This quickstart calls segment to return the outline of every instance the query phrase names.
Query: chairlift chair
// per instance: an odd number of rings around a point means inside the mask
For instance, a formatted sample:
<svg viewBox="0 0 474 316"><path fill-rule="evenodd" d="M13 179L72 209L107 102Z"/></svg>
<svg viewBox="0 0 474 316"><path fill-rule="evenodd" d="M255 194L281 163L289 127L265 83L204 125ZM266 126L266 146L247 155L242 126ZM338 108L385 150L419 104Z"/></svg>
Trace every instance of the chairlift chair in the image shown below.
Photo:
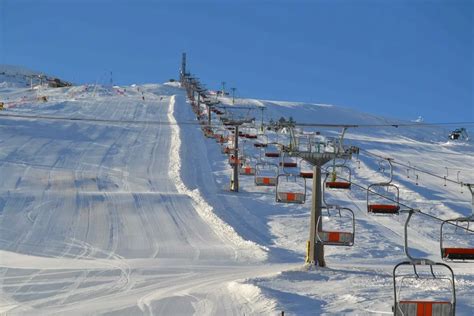
<svg viewBox="0 0 474 316"><path fill-rule="evenodd" d="M470 261L474 260L474 246L473 248L474 233L469 233L468 230L474 228L474 217L470 216L468 217L464 217L442 221L440 233L440 242L441 258L445 261ZM455 232L450 234L447 231L448 224L454 224L456 227L451 227ZM453 235L462 240L450 240L448 243L448 235ZM462 234L462 230L466 232L466 234ZM456 245L452 244L456 243Z"/></svg>
<svg viewBox="0 0 474 316"><path fill-rule="evenodd" d="M294 168L298 167L298 166L297 162L293 161L280 161L279 166L283 168Z"/></svg>
<svg viewBox="0 0 474 316"><path fill-rule="evenodd" d="M205 126L204 125L203 130L205 137L210 138L214 138L214 132L211 127L207 126Z"/></svg>
<svg viewBox="0 0 474 316"><path fill-rule="evenodd" d="M228 155L232 152L233 152L234 148L227 144L221 144L221 153Z"/></svg>
<svg viewBox="0 0 474 316"><path fill-rule="evenodd" d="M456 302L455 293L454 274L451 268L444 263L432 262L428 260L426 263L413 263L409 261L398 263L393 270L394 294L394 302L393 311L395 316L416 316L421 315L454 316ZM409 280L413 285L413 287L417 294L421 294L419 288L429 282L438 284L445 283L450 284L451 289L450 297L435 300L428 298L406 298L402 297L402 290L409 286ZM413 266L413 272L408 274L402 275L398 274L399 269L404 266ZM446 270L446 273L442 276L435 274L438 269ZM419 271L424 268L429 268L429 274L425 273L422 275Z"/></svg>
<svg viewBox="0 0 474 316"><path fill-rule="evenodd" d="M410 210L405 225L405 253L408 258L408 261L401 262L394 266L393 273L394 305L393 310L395 316L409 316L428 315L451 316L455 315L456 299L456 295L454 273L450 266L444 263L435 262L431 260L422 258L415 258L410 255L408 245L408 225L412 216L417 210ZM434 299L426 297L420 298L420 288L428 282L435 282L438 286L434 287L431 283L429 290L433 288L439 289L439 285L443 282L449 285L449 289L443 299ZM402 290L410 286L410 281L413 285L416 297L407 299L402 296ZM403 266L412 266L413 272L402 274L397 273ZM434 273L440 270L444 270L445 274L439 275Z"/></svg>
<svg viewBox="0 0 474 316"><path fill-rule="evenodd" d="M399 198L399 187L392 183L393 177L393 168L392 164L391 159L387 159L390 167L390 177L388 181L379 183L375 183L368 186L367 191L367 209L369 213L378 214L383 214L387 215L392 214L398 214L400 209Z"/></svg>
<svg viewBox="0 0 474 316"><path fill-rule="evenodd" d="M300 167L299 175L304 178L308 179L312 179L313 177L313 166L312 166L307 162L303 159L302 158L299 165Z"/></svg>
<svg viewBox="0 0 474 316"><path fill-rule="evenodd" d="M336 212L337 216L333 217L333 223L337 223L340 228L338 230L332 229L324 229L321 231L316 231L316 236L319 242L325 245L342 246L353 246L355 235L355 216L353 211L349 208L329 203L326 198L326 186L322 185L322 196L323 208L327 209L328 217L331 217L331 213ZM318 227L322 217L319 216L316 227ZM324 182L327 180L329 173L327 173Z"/></svg>
<svg viewBox="0 0 474 316"><path fill-rule="evenodd" d="M452 140L469 140L469 137L466 129L464 128L459 128L454 130L449 134L448 138Z"/></svg>
<svg viewBox="0 0 474 316"><path fill-rule="evenodd" d="M313 171L300 171L300 175L302 178L311 179L313 178Z"/></svg>
<svg viewBox="0 0 474 316"><path fill-rule="evenodd" d="M255 175L255 167L251 167L253 166L247 161L245 161L243 165L240 167L239 172L240 175Z"/></svg>
<svg viewBox="0 0 474 316"><path fill-rule="evenodd" d="M474 233L470 232L474 229L474 199L473 184L467 184L468 187L472 195L472 210L470 216L446 220L441 224L440 235L440 242L441 258L445 261L467 261L474 260ZM450 234L447 227L451 225L448 224L455 224L449 229L454 229L454 233ZM450 235L457 237L455 241L450 240L448 241ZM455 243L457 244L455 246L451 245Z"/></svg>
<svg viewBox="0 0 474 316"><path fill-rule="evenodd" d="M262 162L264 163L257 163L255 167L255 184L258 186L276 186L277 184L277 178L279 170L278 165L270 163Z"/></svg>
<svg viewBox="0 0 474 316"><path fill-rule="evenodd" d="M259 134L256 142L254 143L254 147L259 148L266 148L268 145L268 136L264 134Z"/></svg>
<svg viewBox="0 0 474 316"><path fill-rule="evenodd" d="M276 185L276 202L283 203L289 203L304 204L306 200L306 180L298 176L289 174L282 174L278 175Z"/></svg>
<svg viewBox="0 0 474 316"><path fill-rule="evenodd" d="M280 156L280 151L276 148L275 143L272 143L273 146L265 148L265 157L272 158L279 158Z"/></svg>
<svg viewBox="0 0 474 316"><path fill-rule="evenodd" d="M237 164L237 165L242 166L243 162L243 160L241 156L236 154L234 149L234 153L230 154L228 159L229 165L233 167L233 166Z"/></svg>
<svg viewBox="0 0 474 316"><path fill-rule="evenodd" d="M325 182L325 187L331 189L351 189L351 169L347 166L343 164L334 164L327 168L328 172L324 182Z"/></svg>
<svg viewBox="0 0 474 316"><path fill-rule="evenodd" d="M258 133L257 128L253 127L247 127L245 133L244 132L244 137L248 139L257 139L258 137Z"/></svg>
<svg viewBox="0 0 474 316"><path fill-rule="evenodd" d="M337 246L353 246L355 237L355 219L354 212L350 208L337 206L324 207L328 210L328 217L332 217L333 221L338 223L338 225L343 226L349 226L349 230L347 227L337 230L332 229L328 230L324 229L320 231L316 230L316 237L320 243L324 245ZM317 222L316 227L318 227L322 217L323 216L319 217ZM336 216L331 216L331 212L336 212Z"/></svg>
<svg viewBox="0 0 474 316"><path fill-rule="evenodd" d="M217 143L222 144L228 141L228 136L225 135L225 133L215 133L214 136L216 140Z"/></svg>

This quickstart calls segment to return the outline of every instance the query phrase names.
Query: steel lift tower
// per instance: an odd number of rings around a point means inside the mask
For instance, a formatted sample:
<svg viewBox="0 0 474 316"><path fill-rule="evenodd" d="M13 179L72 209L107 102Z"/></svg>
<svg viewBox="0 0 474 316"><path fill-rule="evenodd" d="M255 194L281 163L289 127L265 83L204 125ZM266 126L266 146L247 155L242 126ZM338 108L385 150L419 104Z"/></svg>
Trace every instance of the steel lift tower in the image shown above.
<svg viewBox="0 0 474 316"><path fill-rule="evenodd" d="M339 141L333 144L333 152L325 152L325 144L316 143L303 150L299 148L297 141L292 128L290 128L291 136L290 146L282 148L286 155L293 157L298 157L303 159L313 166L312 200L311 205L311 213L310 232L306 262L308 264L322 267L326 266L324 255L324 245L318 241L316 232L322 232L322 222L321 218L322 202L322 184L321 167L328 162L334 159L351 159L352 155L351 150L344 150L342 143L347 127L344 127Z"/></svg>

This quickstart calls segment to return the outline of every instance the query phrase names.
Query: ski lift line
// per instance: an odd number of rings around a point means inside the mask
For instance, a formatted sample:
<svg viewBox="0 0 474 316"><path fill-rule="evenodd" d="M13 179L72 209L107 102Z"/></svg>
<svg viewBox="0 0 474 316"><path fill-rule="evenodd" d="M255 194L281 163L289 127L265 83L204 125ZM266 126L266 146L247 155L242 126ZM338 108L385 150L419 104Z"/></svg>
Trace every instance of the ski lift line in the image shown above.
<svg viewBox="0 0 474 316"><path fill-rule="evenodd" d="M383 195L368 188L347 179L340 177L337 178L348 182L352 185L357 187L363 190L371 193L381 197L387 200L392 202L397 203L407 209L403 210L400 210L400 213L415 211L426 216L439 221L443 222L446 221L442 219L433 215L426 213L418 209L397 201L389 197ZM463 229L470 232L474 233L474 230L449 222L447 224Z"/></svg>
<svg viewBox="0 0 474 316"><path fill-rule="evenodd" d="M95 119L93 118L85 118L63 117L55 116L35 115L9 114L1 113L0 118L34 119L53 120L75 121L86 122L112 123L121 124L141 124L164 125L179 125L183 124L190 125L200 125L200 123L193 121L189 121L173 123L162 121L148 121L126 120ZM379 127L396 126L389 124L384 125L382 124L375 124L357 125L325 124L313 124L297 123L296 126L317 127L340 127L347 128L354 127L352 128L363 127ZM465 125L470 124L474 125L474 122L454 122L450 123L423 124L424 126L431 125L456 125L463 124ZM398 126L413 126L410 124L399 124ZM417 127L421 124L416 124ZM229 107L232 108L238 108L236 107ZM245 108L248 109L253 109L251 108Z"/></svg>
<svg viewBox="0 0 474 316"><path fill-rule="evenodd" d="M455 180L450 179L444 176L441 176L425 170L419 168L412 165L410 165L400 162L395 161L393 158L390 158L392 163L395 164L402 166L406 168L412 169L419 172L435 177L444 181L447 181L456 184L460 185L464 185L466 183L462 182L459 182ZM370 152L370 151L360 148L360 150L368 154L366 155L382 159L387 159L387 158ZM453 168L451 169L455 169L457 168Z"/></svg>
<svg viewBox="0 0 474 316"><path fill-rule="evenodd" d="M216 107L226 109L245 109L249 110L258 109L259 107L242 106L229 106L219 105Z"/></svg>
<svg viewBox="0 0 474 316"><path fill-rule="evenodd" d="M449 125L474 125L474 121L468 121L464 122L449 122L427 123L411 123L389 124L342 124L308 123L293 123L294 126L305 127L321 127L354 128L389 127L396 127L394 128L403 127L428 127L444 125L444 126Z"/></svg>

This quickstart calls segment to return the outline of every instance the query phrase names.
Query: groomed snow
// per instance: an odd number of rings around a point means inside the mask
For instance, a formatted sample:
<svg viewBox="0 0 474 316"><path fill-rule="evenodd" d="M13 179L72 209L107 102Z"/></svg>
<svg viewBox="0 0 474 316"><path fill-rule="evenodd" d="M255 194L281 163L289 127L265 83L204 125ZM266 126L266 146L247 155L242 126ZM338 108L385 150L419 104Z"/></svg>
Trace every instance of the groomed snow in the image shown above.
<svg viewBox="0 0 474 316"><path fill-rule="evenodd" d="M275 315L284 309L285 315L352 314L390 314L393 298L391 274L394 264L405 259L403 252L403 225L406 215L387 217L367 215L365 191L355 188L349 192L329 192L328 200L352 208L356 217L356 241L354 247L326 247L327 268L306 269L303 265L309 222L310 193L304 205L276 204L274 188L255 187L252 177L241 176L240 193L229 192L230 168L216 141L205 138L194 117L184 92L176 83L160 85L154 84L123 87L87 86L54 89L44 88L33 90L13 84L0 84L0 101L6 101L7 108L1 115L11 114L109 120L114 122L0 118L0 312L16 315L60 314L167 315ZM472 182L474 166L473 145L446 142L446 129L415 127L411 128L355 129L348 131L346 144L358 146L372 153L390 157L444 176L448 167L449 179ZM400 187L401 202L436 216L448 218L469 214L471 201L466 189L461 193L459 186L419 173L396 167L394 180ZM245 99L237 100L238 104L265 106L265 120L292 117L298 122L379 124L401 122L335 106ZM409 230L411 246L415 254L439 261L439 222L416 214ZM471 315L473 310L474 275L471 263L450 263L456 275L457 315ZM384 179L376 159L361 151L360 165L352 159L353 180L363 186ZM431 285L425 294L433 299L443 297L443 285ZM249 155L259 156L250 142L241 142ZM337 130L320 130L325 136L337 136ZM48 102L37 101L42 94L48 97ZM120 120L143 123L116 123ZM0 77L6 83L11 77ZM328 226L333 219L325 217Z"/></svg>

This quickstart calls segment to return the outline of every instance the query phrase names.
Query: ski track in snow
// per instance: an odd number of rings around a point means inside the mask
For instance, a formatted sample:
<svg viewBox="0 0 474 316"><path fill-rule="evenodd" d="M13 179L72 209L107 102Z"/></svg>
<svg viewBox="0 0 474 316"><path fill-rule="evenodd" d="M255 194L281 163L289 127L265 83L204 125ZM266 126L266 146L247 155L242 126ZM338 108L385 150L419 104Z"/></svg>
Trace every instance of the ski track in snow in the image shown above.
<svg viewBox="0 0 474 316"><path fill-rule="evenodd" d="M172 85L147 85L127 88L121 96L108 87L77 87L31 91L13 83L0 85L0 93L8 97L6 113L132 120L167 121L170 125L78 123L64 121L44 122L40 120L0 119L0 272L0 312L16 315L60 314L169 315L274 315L284 309L287 315L349 314L390 314L393 301L391 272L395 263L403 260L403 225L406 215L391 217L371 216L366 213L365 192L356 188L348 192L328 192L329 201L352 208L356 216L356 239L354 247L326 247L328 268L307 270L303 265L309 221L310 191L304 205L284 205L275 203L274 188L254 187L253 177L241 177L239 194L228 192L230 169L215 140L204 138L198 126L178 124L194 118L182 90ZM445 131L435 128L409 130L348 130L346 143L443 175L449 167L449 178L455 179L459 170L462 182L472 182L474 159L472 144L463 145L444 142ZM395 167L394 181L399 185L402 202L444 219L469 214L470 197L453 185L444 186L442 181L419 173L419 184L415 185L415 173L407 174L405 168ZM323 122L387 123L391 120L335 106L245 99L237 102L267 107L265 120L291 116L300 123L317 117ZM439 222L415 215L409 229L410 245L415 253L439 261ZM471 264L451 264L455 272L458 300L457 315L471 315L473 308L474 277ZM352 160L353 180L364 186L384 179L374 159L361 153L360 166ZM440 285L428 287L427 297L442 298ZM37 103L37 92L49 95L47 103ZM243 141L247 153L257 157L259 152ZM325 217L325 225L335 225L335 218ZM221 98L222 103L231 103L229 98ZM324 132L332 136L338 135L330 130Z"/></svg>

